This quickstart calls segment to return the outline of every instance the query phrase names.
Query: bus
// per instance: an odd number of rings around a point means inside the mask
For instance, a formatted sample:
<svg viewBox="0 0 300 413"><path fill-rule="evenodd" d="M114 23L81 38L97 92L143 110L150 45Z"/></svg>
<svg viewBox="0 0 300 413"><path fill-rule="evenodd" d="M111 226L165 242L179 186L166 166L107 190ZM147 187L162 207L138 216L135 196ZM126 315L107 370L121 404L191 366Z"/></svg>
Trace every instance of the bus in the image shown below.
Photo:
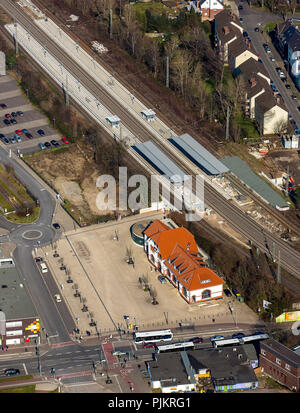
<svg viewBox="0 0 300 413"><path fill-rule="evenodd" d="M156 351L157 353L168 352L179 351L190 350L194 349L194 343L192 342L179 342L181 343L176 343L165 345L161 345L156 347Z"/></svg>
<svg viewBox="0 0 300 413"><path fill-rule="evenodd" d="M264 334L265 333L261 334L255 334L250 336L246 336L241 339L242 344L249 342L255 341L258 340L262 340L267 339L269 338L268 334Z"/></svg>
<svg viewBox="0 0 300 413"><path fill-rule="evenodd" d="M170 341L173 339L173 335L172 331L170 329L166 330L155 331L143 332L138 332L134 333L134 340L135 344L150 343L155 343L160 341L164 341L165 342Z"/></svg>
<svg viewBox="0 0 300 413"><path fill-rule="evenodd" d="M222 347L234 345L239 345L241 342L241 340L237 338L233 339L232 338L230 339L216 340L212 342L214 348Z"/></svg>

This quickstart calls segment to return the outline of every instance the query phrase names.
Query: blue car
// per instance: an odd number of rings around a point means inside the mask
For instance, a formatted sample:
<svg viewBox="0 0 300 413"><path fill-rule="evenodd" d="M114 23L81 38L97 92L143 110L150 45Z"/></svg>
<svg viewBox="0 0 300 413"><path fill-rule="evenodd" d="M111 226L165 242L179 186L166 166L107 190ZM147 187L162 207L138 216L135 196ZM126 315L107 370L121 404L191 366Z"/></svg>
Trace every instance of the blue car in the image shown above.
<svg viewBox="0 0 300 413"><path fill-rule="evenodd" d="M5 136L2 140L4 144L9 144L9 141Z"/></svg>
<svg viewBox="0 0 300 413"><path fill-rule="evenodd" d="M41 129L36 132L41 136L45 136L45 132Z"/></svg>
<svg viewBox="0 0 300 413"><path fill-rule="evenodd" d="M216 335L211 337L210 336L210 341L223 340L224 338L224 336L220 335Z"/></svg>
<svg viewBox="0 0 300 413"><path fill-rule="evenodd" d="M21 129L21 131L25 134L30 132L26 129Z"/></svg>
<svg viewBox="0 0 300 413"><path fill-rule="evenodd" d="M16 143L16 141L14 137L12 135L9 139L11 143Z"/></svg>

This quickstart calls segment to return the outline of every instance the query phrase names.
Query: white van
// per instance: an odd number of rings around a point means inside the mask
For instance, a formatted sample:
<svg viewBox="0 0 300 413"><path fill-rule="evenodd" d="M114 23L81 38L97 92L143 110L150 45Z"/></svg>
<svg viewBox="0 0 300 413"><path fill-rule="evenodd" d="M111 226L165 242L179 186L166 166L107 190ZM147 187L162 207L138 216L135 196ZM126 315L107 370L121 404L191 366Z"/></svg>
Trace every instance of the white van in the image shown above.
<svg viewBox="0 0 300 413"><path fill-rule="evenodd" d="M48 269L45 263L41 263L41 269L42 273L47 273L48 271Z"/></svg>

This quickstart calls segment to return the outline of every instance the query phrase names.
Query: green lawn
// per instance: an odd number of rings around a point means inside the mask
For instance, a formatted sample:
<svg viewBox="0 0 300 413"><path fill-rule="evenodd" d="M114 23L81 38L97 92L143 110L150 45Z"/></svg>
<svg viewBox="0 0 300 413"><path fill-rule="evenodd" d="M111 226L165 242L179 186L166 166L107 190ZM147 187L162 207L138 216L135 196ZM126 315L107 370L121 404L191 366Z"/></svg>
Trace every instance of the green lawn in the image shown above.
<svg viewBox="0 0 300 413"><path fill-rule="evenodd" d="M17 215L13 213L6 216L6 217L9 221L21 224L29 224L34 222L38 219L40 211L40 208L38 207L34 207L33 212L32 214L27 217L25 216L17 216Z"/></svg>

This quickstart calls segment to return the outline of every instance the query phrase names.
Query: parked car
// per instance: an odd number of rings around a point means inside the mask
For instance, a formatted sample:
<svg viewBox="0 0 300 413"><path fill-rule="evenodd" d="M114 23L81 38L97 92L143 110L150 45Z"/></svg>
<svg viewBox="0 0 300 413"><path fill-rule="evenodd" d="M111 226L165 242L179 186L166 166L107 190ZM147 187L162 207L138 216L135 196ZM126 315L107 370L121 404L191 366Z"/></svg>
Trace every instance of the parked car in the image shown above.
<svg viewBox="0 0 300 413"><path fill-rule="evenodd" d="M47 148L51 147L51 143L49 142L44 142L44 144Z"/></svg>
<svg viewBox="0 0 300 413"><path fill-rule="evenodd" d="M126 352L125 352L118 350L114 350L113 352L112 350L112 355L120 356L125 355L126 355Z"/></svg>
<svg viewBox="0 0 300 413"><path fill-rule="evenodd" d="M15 137L18 143L21 143L22 141L21 137L19 135L15 135Z"/></svg>
<svg viewBox="0 0 300 413"><path fill-rule="evenodd" d="M20 130L23 131L21 132L25 134L28 133L30 132L28 130L24 128L25 129Z"/></svg>
<svg viewBox="0 0 300 413"><path fill-rule="evenodd" d="M19 135L22 135L23 134L22 130L15 130L15 133Z"/></svg>
<svg viewBox="0 0 300 413"><path fill-rule="evenodd" d="M43 273L47 273L48 272L48 268L46 264L42 262L40 265L41 267L41 272Z"/></svg>
<svg viewBox="0 0 300 413"><path fill-rule="evenodd" d="M17 115L23 117L21 116L25 116L24 115L23 111L17 111Z"/></svg>
<svg viewBox="0 0 300 413"><path fill-rule="evenodd" d="M236 333L232 335L232 338L235 339L236 338L240 339L246 336L244 335L246 334L244 334L240 332L238 333Z"/></svg>
<svg viewBox="0 0 300 413"><path fill-rule="evenodd" d="M46 149L46 145L45 147L44 143L40 142L39 145L39 146L41 150L45 150Z"/></svg>
<svg viewBox="0 0 300 413"><path fill-rule="evenodd" d="M235 296L236 297L240 296L240 295L236 289L234 288L232 288L232 292Z"/></svg>
<svg viewBox="0 0 300 413"><path fill-rule="evenodd" d="M65 144L69 144L69 140L66 138L62 138L62 142Z"/></svg>
<svg viewBox="0 0 300 413"><path fill-rule="evenodd" d="M6 136L4 134L0 133L0 139L2 139Z"/></svg>
<svg viewBox="0 0 300 413"><path fill-rule="evenodd" d="M295 95L291 95L291 97L293 100L297 100L297 96Z"/></svg>
<svg viewBox="0 0 300 413"><path fill-rule="evenodd" d="M229 289L224 289L224 292L227 297L233 296L232 295Z"/></svg>
<svg viewBox="0 0 300 413"><path fill-rule="evenodd" d="M8 119L4 119L3 121L5 125L9 126L10 125L10 121Z"/></svg>
<svg viewBox="0 0 300 413"><path fill-rule="evenodd" d="M187 341L192 342L195 344L199 343L203 343L203 338L199 337L194 337L192 338Z"/></svg>
<svg viewBox="0 0 300 413"><path fill-rule="evenodd" d="M257 27L255 27L254 31L257 32L259 32L259 28Z"/></svg>
<svg viewBox="0 0 300 413"><path fill-rule="evenodd" d="M16 117L17 115L17 113L16 112L12 112L11 115L12 117Z"/></svg>
<svg viewBox="0 0 300 413"><path fill-rule="evenodd" d="M7 105L3 103L2 104L1 102L0 107L3 109L7 108Z"/></svg>
<svg viewBox="0 0 300 413"><path fill-rule="evenodd" d="M16 141L14 137L12 135L9 139L11 143L16 143Z"/></svg>
<svg viewBox="0 0 300 413"><path fill-rule="evenodd" d="M56 140L51 140L51 144L56 147L60 145L59 144Z"/></svg>
<svg viewBox="0 0 300 413"><path fill-rule="evenodd" d="M238 7L238 10L242 10L243 8L242 4L241 6L240 4Z"/></svg>
<svg viewBox="0 0 300 413"><path fill-rule="evenodd" d="M248 33L245 31L244 30L243 35L246 39L248 37Z"/></svg>
<svg viewBox="0 0 300 413"><path fill-rule="evenodd" d="M300 106L297 107L298 111L300 111Z"/></svg>
<svg viewBox="0 0 300 413"><path fill-rule="evenodd" d="M55 229L60 229L60 225L58 223L54 223L53 226Z"/></svg>
<svg viewBox="0 0 300 413"><path fill-rule="evenodd" d="M160 275L159 274L158 279L161 283L166 283L166 280L164 276Z"/></svg>
<svg viewBox="0 0 300 413"><path fill-rule="evenodd" d="M41 136L45 136L45 132L41 129L40 129L36 132Z"/></svg>
<svg viewBox="0 0 300 413"><path fill-rule="evenodd" d="M288 84L285 85L286 89L290 89L292 87Z"/></svg>
<svg viewBox="0 0 300 413"><path fill-rule="evenodd" d="M54 297L56 301L57 303L58 301L58 303L62 301L60 295L59 294L55 294Z"/></svg>
<svg viewBox="0 0 300 413"><path fill-rule="evenodd" d="M210 341L223 340L224 338L224 336L220 335L216 335L211 337L210 336Z"/></svg>
<svg viewBox="0 0 300 413"><path fill-rule="evenodd" d="M43 261L43 258L41 257L35 257L34 261L35 259L35 262L39 262Z"/></svg>
<svg viewBox="0 0 300 413"><path fill-rule="evenodd" d="M272 55L271 54L270 59L273 63L275 60L274 56Z"/></svg>
<svg viewBox="0 0 300 413"><path fill-rule="evenodd" d="M18 369L13 368L9 368L5 370L4 371L5 375L8 376L14 375L18 375L20 374L20 370Z"/></svg>
<svg viewBox="0 0 300 413"><path fill-rule="evenodd" d="M13 124L17 124L17 120L15 118L11 118L13 119L10 119L10 123Z"/></svg>
<svg viewBox="0 0 300 413"><path fill-rule="evenodd" d="M4 144L9 144L9 141L5 136L2 140Z"/></svg>
<svg viewBox="0 0 300 413"><path fill-rule="evenodd" d="M144 343L143 346L143 348L149 348L156 347L156 344L154 343Z"/></svg>
<svg viewBox="0 0 300 413"><path fill-rule="evenodd" d="M11 119L11 114L7 113L9 114L5 114L5 118L7 119Z"/></svg>
<svg viewBox="0 0 300 413"><path fill-rule="evenodd" d="M28 139L32 139L33 137L31 133L25 133L25 135Z"/></svg>

